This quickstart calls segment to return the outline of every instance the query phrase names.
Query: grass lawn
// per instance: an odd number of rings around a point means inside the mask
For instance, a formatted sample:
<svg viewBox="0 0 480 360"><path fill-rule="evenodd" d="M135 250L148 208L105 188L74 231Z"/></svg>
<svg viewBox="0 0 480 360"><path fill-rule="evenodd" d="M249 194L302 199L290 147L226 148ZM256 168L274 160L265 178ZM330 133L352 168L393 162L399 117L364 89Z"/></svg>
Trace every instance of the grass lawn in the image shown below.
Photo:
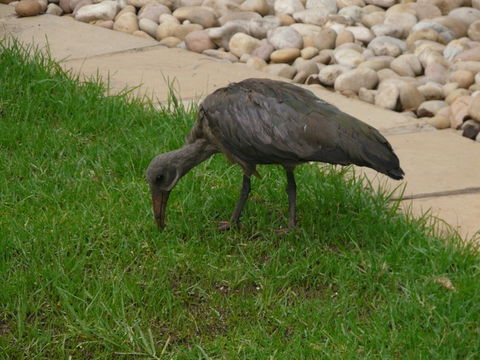
<svg viewBox="0 0 480 360"><path fill-rule="evenodd" d="M297 170L299 229L284 236L277 236L275 230L286 225L287 203L283 170L277 167L259 167L262 179L253 179L253 195L244 212L242 228L222 233L216 230L218 222L229 218L241 186L241 171L217 154L181 179L170 197L166 230L160 233L154 224L144 170L155 154L179 147L195 119L195 111L173 105L159 111L150 104L121 95L105 98L103 85L97 80L81 83L48 58L31 49L26 51L13 41L0 46L0 359L451 359L478 359L480 355L480 261L475 249L461 246L457 237L440 238L425 225L426 218L418 220L399 214L397 202L389 201L387 195L366 189L346 172L328 166L304 165Z"/></svg>

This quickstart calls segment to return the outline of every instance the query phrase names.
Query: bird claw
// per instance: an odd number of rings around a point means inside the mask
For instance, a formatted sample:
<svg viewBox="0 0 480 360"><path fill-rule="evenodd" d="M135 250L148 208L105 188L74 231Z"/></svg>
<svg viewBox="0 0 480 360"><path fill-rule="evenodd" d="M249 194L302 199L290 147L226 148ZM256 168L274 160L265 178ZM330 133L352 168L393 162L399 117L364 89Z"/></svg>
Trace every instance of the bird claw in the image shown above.
<svg viewBox="0 0 480 360"><path fill-rule="evenodd" d="M231 225L229 221L221 221L219 226L218 226L217 230L223 231L228 230L231 228Z"/></svg>
<svg viewBox="0 0 480 360"><path fill-rule="evenodd" d="M275 230L275 233L279 236L285 235L291 231L292 231L292 228L288 227L287 228L283 228Z"/></svg>

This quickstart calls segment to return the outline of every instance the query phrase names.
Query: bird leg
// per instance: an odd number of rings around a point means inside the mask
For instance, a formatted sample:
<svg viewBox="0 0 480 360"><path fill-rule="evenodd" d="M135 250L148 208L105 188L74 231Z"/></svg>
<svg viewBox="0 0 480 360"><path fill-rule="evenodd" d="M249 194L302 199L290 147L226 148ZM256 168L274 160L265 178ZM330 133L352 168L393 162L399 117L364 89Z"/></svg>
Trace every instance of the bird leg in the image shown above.
<svg viewBox="0 0 480 360"><path fill-rule="evenodd" d="M221 222L221 223L218 229L221 230L228 230L232 226L236 226L239 224L240 216L245 204L248 197L251 189L251 185L250 176L243 175L243 183L242 188L240 193L240 197L237 203L234 211L230 219L230 221L226 222Z"/></svg>
<svg viewBox="0 0 480 360"><path fill-rule="evenodd" d="M285 167L287 178L287 184L286 191L288 196L289 204L289 212L288 227L286 231L291 230L295 227L296 223L296 185L294 176L293 167Z"/></svg>

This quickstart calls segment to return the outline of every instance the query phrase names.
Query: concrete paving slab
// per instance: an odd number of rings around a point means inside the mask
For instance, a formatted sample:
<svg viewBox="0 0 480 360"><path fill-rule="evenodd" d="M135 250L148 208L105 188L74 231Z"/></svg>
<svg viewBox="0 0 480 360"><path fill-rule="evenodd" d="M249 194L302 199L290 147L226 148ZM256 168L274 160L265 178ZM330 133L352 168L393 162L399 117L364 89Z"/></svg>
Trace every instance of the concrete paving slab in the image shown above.
<svg viewBox="0 0 480 360"><path fill-rule="evenodd" d="M404 197L432 197L450 192L454 193L463 189L475 189L480 187L480 147L478 143L463 137L450 130L445 130L426 133L414 133L387 137L398 156L406 175L403 181L406 185ZM370 169L358 168L360 172L365 173L375 186L380 184L390 189L398 187L401 183L379 174Z"/></svg>
<svg viewBox="0 0 480 360"><path fill-rule="evenodd" d="M3 4L0 4L0 18L7 17L15 16L16 18L14 7L12 6L7 5Z"/></svg>
<svg viewBox="0 0 480 360"><path fill-rule="evenodd" d="M33 43L43 49L48 46L53 57L59 61L67 59L82 59L88 57L154 46L161 46L158 42L137 37L117 31L110 30L76 21L68 17L62 17L45 14L40 16L19 18L11 13L12 6L0 5L0 38L11 35L26 43Z"/></svg>
<svg viewBox="0 0 480 360"><path fill-rule="evenodd" d="M432 215L444 221L460 234L465 239L475 241L480 243L480 191L479 193L419 199L412 201L404 201L403 208L410 208L414 215L420 216L427 211ZM440 222L440 229L444 228Z"/></svg>

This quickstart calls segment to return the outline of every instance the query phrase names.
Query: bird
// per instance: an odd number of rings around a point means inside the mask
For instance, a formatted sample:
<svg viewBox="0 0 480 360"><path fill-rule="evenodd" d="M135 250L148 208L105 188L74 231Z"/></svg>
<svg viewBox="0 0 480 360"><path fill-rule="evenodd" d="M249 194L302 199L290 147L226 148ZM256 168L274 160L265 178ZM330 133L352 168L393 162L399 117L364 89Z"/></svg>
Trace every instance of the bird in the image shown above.
<svg viewBox="0 0 480 360"><path fill-rule="evenodd" d="M240 216L251 190L251 175L259 176L256 165L278 164L284 167L287 180L286 192L288 199L288 226L284 229L290 232L296 225L296 184L294 174L296 166L310 162L319 162L343 165L352 164L371 168L398 181L404 177L399 160L388 141L373 127L343 112L333 105L317 97L311 91L290 83L270 79L250 78L215 90L202 101L199 107L197 119L186 139L186 144L181 148L158 155L151 160L145 175L150 188L154 218L159 228L164 229L169 194L181 178L195 166L217 153L222 153L231 162L240 166L243 171L243 180L239 198L229 221L220 223L219 229L225 230L240 224Z"/></svg>

